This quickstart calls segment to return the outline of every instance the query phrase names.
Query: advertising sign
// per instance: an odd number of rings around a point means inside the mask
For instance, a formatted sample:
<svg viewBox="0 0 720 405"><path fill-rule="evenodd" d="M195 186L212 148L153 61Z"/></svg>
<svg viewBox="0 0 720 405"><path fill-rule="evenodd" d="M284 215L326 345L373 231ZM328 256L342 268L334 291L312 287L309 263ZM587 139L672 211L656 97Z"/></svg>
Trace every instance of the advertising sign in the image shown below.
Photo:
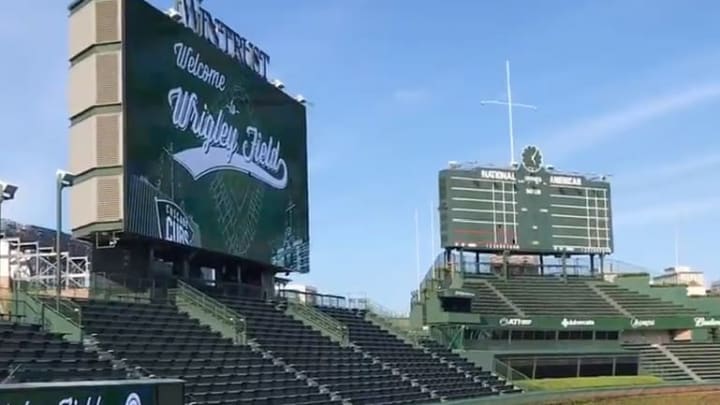
<svg viewBox="0 0 720 405"><path fill-rule="evenodd" d="M307 272L309 247L306 127L305 107L269 83L247 64L241 63L207 38L171 18L144 1L125 1L124 38L125 171L125 232L277 265L291 271ZM197 11L198 15L206 13L193 5Z"/></svg>
<svg viewBox="0 0 720 405"><path fill-rule="evenodd" d="M53 388L44 388L0 391L0 404L5 405L151 405L156 404L155 387L150 384L138 386L114 385L110 386L97 386Z"/></svg>

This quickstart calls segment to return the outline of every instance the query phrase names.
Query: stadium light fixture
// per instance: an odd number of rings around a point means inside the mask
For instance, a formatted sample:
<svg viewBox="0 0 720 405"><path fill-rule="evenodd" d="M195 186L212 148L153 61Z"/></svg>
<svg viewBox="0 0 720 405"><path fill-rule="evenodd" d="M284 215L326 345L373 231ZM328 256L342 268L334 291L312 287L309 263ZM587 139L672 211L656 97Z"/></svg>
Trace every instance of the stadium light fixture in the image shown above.
<svg viewBox="0 0 720 405"><path fill-rule="evenodd" d="M0 181L0 239L5 235L2 232L2 214L1 212L2 202L14 199L16 191L18 190L18 186L8 183Z"/></svg>
<svg viewBox="0 0 720 405"><path fill-rule="evenodd" d="M285 88L285 84L281 81L278 79L273 79L271 82L272 85L278 89L282 90L283 89Z"/></svg>
<svg viewBox="0 0 720 405"><path fill-rule="evenodd" d="M64 170L58 169L56 173L56 253L56 307L59 311L60 304L62 273L61 245L62 229L62 191L64 188L73 186L76 176Z"/></svg>
<svg viewBox="0 0 720 405"><path fill-rule="evenodd" d="M176 8L172 7L166 11L166 15L167 15L173 20L177 22L181 22L182 16L179 11Z"/></svg>
<svg viewBox="0 0 720 405"><path fill-rule="evenodd" d="M307 99L306 97L301 94L297 94L294 98L296 101L300 103L300 104L313 106L314 104L308 100Z"/></svg>

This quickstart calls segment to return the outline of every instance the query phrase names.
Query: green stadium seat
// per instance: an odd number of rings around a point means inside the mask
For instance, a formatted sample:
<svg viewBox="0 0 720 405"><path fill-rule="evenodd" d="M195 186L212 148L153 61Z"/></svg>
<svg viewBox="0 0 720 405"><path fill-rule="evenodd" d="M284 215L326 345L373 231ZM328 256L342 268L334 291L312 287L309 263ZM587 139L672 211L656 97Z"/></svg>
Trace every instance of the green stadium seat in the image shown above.
<svg viewBox="0 0 720 405"><path fill-rule="evenodd" d="M82 345L64 340L60 335L45 332L37 325L28 325L10 322L0 321L0 380L6 380L16 382L42 382L65 381L100 380L123 379L127 377L126 371L115 369L109 361L99 359L98 354L86 351Z"/></svg>
<svg viewBox="0 0 720 405"><path fill-rule="evenodd" d="M720 380L720 343L686 342L688 343L673 343L664 345L667 349L695 373L700 378L707 381L715 381Z"/></svg>
<svg viewBox="0 0 720 405"><path fill-rule="evenodd" d="M415 348L397 338L364 318L364 311L322 307L321 310L348 326L351 341L356 344L364 351L389 364L433 391L444 400L491 396L501 393L507 393L516 392L516 389L497 377L474 367L469 367L469 363L462 361L446 353L444 357L436 355L432 351ZM456 364L460 367L451 367L450 363Z"/></svg>
<svg viewBox="0 0 720 405"><path fill-rule="evenodd" d="M139 365L147 372L159 377L178 378L187 381L186 390L192 400L199 404L325 404L332 403L331 397L285 369L246 346L236 345L184 314L180 313L176 307L168 304L121 303L96 300L78 300L82 307L83 323L86 331L94 336L103 348L112 352L116 358L122 359L132 365Z"/></svg>
<svg viewBox="0 0 720 405"><path fill-rule="evenodd" d="M283 304L251 298L227 297L220 291L205 287L205 292L212 295L244 316L246 320L248 336L259 345L332 392L336 393L355 404L401 404L431 402L431 396L382 366L355 349L350 347L343 347L300 322L285 314Z"/></svg>
<svg viewBox="0 0 720 405"><path fill-rule="evenodd" d="M492 290L483 286L485 282L489 283L517 307L527 316L623 316L620 312L588 286L586 278L568 276L567 280L557 277L523 276L514 276L508 279L503 279L493 275L466 275L463 288L473 291L479 291L481 297L497 296ZM508 312L509 307L499 298L485 302L488 298L474 298L473 303L473 311L482 315L518 315L513 311ZM491 309L494 305L504 309L498 311Z"/></svg>
<svg viewBox="0 0 720 405"><path fill-rule="evenodd" d="M708 314L685 306L626 289L611 283L600 282L595 284L596 287L634 316L639 318L646 317L671 316L708 316Z"/></svg>

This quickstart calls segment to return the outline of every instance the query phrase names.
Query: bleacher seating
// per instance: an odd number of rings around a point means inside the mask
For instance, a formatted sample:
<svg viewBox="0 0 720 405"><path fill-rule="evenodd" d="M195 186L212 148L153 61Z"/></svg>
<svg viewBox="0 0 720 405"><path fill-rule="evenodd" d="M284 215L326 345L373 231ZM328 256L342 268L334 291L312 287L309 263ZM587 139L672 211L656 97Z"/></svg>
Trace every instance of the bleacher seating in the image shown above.
<svg viewBox="0 0 720 405"><path fill-rule="evenodd" d="M219 295L215 296L246 318L248 336L265 349L311 378L354 404L410 404L430 401L430 395L383 367L352 348L343 347L300 322L288 316L281 309L275 308L274 303L248 298L230 298Z"/></svg>
<svg viewBox="0 0 720 405"><path fill-rule="evenodd" d="M604 292L609 297L615 301L634 316L639 317L679 316L708 316L694 309L688 308L678 304L626 289L610 283L596 283L597 288Z"/></svg>
<svg viewBox="0 0 720 405"><path fill-rule="evenodd" d="M87 333L93 333L104 349L112 350L116 358L125 359L128 363L140 366L155 376L171 378L181 378L187 382L186 389L191 399L201 404L324 404L331 403L330 395L321 393L317 387L312 387L305 381L245 346L236 345L184 314L178 312L176 307L166 304L153 304L92 301L81 301L84 325Z"/></svg>
<svg viewBox="0 0 720 405"><path fill-rule="evenodd" d="M641 371L646 372L659 377L667 381L689 382L693 380L689 375L658 348L648 343L626 343L622 346L629 350L638 352L640 357L640 365Z"/></svg>
<svg viewBox="0 0 720 405"><path fill-rule="evenodd" d="M463 370L475 377L477 377L490 380L490 384L494 386L500 391L504 393L521 392L520 389L508 384L502 384L500 380L494 375L488 371L486 371L464 358L448 349L431 338L426 338L421 340L420 344L430 352L436 355L436 356L454 364Z"/></svg>
<svg viewBox="0 0 720 405"><path fill-rule="evenodd" d="M497 295L494 291L490 288L482 280L467 280L463 287L467 290L474 293L475 295L472 299L472 312L484 315L511 316L517 316L516 312L501 299Z"/></svg>
<svg viewBox="0 0 720 405"><path fill-rule="evenodd" d="M589 287L584 279L569 277L566 281L558 277L520 276L514 276L507 281L498 277L487 278L490 283L528 316L546 315L561 316L623 316L613 306Z"/></svg>
<svg viewBox="0 0 720 405"><path fill-rule="evenodd" d="M424 351L413 347L372 323L364 319L364 311L348 310L336 308L321 308L324 312L345 324L349 329L351 341L372 355L389 364L433 391L445 400L495 395L500 392L512 392L514 388L490 373L472 367L468 368L470 372L464 373ZM468 366L466 362L461 366Z"/></svg>
<svg viewBox="0 0 720 405"><path fill-rule="evenodd" d="M692 343L673 343L664 345L667 349L703 380L720 380L720 344L716 343L706 343L694 342Z"/></svg>
<svg viewBox="0 0 720 405"><path fill-rule="evenodd" d="M0 380L4 380L10 375L7 381L20 382L41 382L95 380L120 379L126 378L126 371L114 369L111 362L100 360L96 353L86 351L82 345L64 340L61 336L43 331L39 325L28 325L14 322L0 321Z"/></svg>

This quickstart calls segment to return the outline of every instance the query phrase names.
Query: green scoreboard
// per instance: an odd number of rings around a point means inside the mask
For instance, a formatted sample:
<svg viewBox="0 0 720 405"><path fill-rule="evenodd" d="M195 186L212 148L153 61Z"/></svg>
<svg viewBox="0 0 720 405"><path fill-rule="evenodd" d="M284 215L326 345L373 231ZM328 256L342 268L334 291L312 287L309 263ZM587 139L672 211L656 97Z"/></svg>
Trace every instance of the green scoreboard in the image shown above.
<svg viewBox="0 0 720 405"><path fill-rule="evenodd" d="M508 168L476 167L470 168L455 164L439 172L439 183L441 242L444 248L461 248L472 251L491 252L507 251L521 253L609 254L613 251L610 184L603 178L593 178L582 175L556 172L552 167L543 166L542 153L537 147L529 146L523 150L521 163Z"/></svg>

